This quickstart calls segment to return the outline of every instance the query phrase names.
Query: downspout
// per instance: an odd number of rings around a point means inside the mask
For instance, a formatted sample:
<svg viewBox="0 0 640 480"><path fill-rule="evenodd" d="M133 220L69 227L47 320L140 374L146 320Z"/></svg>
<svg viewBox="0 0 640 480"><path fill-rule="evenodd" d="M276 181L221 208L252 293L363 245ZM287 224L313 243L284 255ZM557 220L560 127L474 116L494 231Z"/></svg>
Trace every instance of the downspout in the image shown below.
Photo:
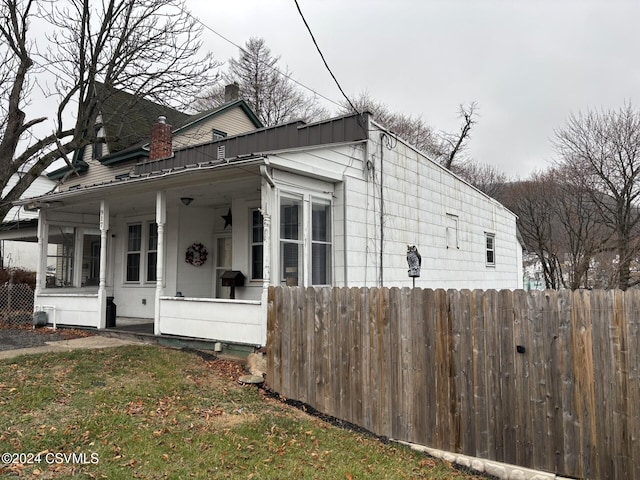
<svg viewBox="0 0 640 480"><path fill-rule="evenodd" d="M267 169L267 165L266 164L260 166L260 172L262 177L265 178L271 187L271 188L275 188L275 184ZM269 163L265 157L265 163Z"/></svg>

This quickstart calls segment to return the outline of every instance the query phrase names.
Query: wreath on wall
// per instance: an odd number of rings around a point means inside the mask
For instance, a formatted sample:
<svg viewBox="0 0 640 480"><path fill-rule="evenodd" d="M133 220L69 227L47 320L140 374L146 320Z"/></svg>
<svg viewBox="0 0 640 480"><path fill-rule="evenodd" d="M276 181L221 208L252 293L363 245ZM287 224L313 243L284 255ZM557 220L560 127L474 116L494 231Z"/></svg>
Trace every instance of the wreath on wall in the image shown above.
<svg viewBox="0 0 640 480"><path fill-rule="evenodd" d="M185 258L185 262L190 264L194 266L201 266L207 261L208 252L206 248L202 243L196 242L187 249Z"/></svg>

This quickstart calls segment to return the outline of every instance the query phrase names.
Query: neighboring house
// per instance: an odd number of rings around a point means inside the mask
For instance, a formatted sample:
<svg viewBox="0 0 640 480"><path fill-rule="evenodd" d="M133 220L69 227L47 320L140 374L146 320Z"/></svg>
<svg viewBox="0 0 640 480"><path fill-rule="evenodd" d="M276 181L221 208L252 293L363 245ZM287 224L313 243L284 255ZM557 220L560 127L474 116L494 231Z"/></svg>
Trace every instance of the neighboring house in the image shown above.
<svg viewBox="0 0 640 480"><path fill-rule="evenodd" d="M38 212L26 210L23 206L14 206L9 212L0 226L1 268L18 268L30 271L36 271L38 263L37 230ZM43 175L35 180L23 194L23 198L29 198L43 195L54 190L56 182ZM9 181L4 190L6 193L14 187L18 179L16 174Z"/></svg>
<svg viewBox="0 0 640 480"><path fill-rule="evenodd" d="M180 335L240 344L265 345L268 285L329 286L412 286L407 264L407 245L415 245L421 256L421 274L415 286L433 288L522 288L522 251L516 236L516 215L392 134L365 113L345 116L311 124L296 122L237 133L212 126L225 134L203 144L183 146L187 132L178 128L173 131L163 119L153 126L148 156L123 154L113 163L109 155L89 161L85 153L83 171L63 184L58 192L19 202L39 209L40 262L35 307L55 309L57 323L105 328L107 297L114 297L119 316L152 319L156 335ZM59 244L56 283L45 282L46 244Z"/></svg>

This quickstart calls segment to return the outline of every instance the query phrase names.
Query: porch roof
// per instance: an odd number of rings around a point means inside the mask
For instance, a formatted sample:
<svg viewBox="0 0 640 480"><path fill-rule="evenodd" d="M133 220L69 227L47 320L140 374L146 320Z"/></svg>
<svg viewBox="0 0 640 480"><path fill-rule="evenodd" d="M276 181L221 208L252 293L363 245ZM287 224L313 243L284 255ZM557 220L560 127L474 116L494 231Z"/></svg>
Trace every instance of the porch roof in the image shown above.
<svg viewBox="0 0 640 480"><path fill-rule="evenodd" d="M144 174L133 174L121 177L102 183L83 186L67 191L50 193L40 196L17 200L14 204L33 209L45 207L59 207L75 205L76 210L81 205L85 205L103 199L126 202L126 198L133 195L155 192L162 189L177 189L194 185L237 180L244 178L254 178L260 175L259 166L266 164L263 156L223 161L214 160L186 167L170 169L165 169Z"/></svg>

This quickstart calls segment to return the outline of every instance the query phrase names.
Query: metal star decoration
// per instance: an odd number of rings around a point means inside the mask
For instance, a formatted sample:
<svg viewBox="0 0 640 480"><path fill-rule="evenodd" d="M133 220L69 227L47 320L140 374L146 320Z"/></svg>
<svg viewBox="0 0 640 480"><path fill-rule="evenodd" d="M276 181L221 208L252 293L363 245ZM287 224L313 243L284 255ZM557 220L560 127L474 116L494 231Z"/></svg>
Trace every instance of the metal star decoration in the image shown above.
<svg viewBox="0 0 640 480"><path fill-rule="evenodd" d="M228 226L232 226L232 213L230 208L227 214L222 216L222 218L225 220L224 229L228 228L226 227Z"/></svg>

